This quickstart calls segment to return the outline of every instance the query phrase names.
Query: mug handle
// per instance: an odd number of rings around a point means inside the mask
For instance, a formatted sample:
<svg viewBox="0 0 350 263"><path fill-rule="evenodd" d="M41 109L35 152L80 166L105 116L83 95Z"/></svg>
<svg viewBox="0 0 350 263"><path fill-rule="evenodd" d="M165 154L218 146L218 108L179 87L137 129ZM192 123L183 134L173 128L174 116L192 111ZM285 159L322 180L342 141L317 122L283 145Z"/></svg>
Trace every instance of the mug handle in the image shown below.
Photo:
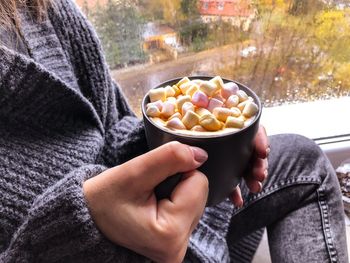
<svg viewBox="0 0 350 263"><path fill-rule="evenodd" d="M174 189L179 182L181 181L182 175L181 173L177 173L177 174L171 176L167 178L158 185L157 185L155 189L155 193L157 200L166 199L170 199L171 194Z"/></svg>

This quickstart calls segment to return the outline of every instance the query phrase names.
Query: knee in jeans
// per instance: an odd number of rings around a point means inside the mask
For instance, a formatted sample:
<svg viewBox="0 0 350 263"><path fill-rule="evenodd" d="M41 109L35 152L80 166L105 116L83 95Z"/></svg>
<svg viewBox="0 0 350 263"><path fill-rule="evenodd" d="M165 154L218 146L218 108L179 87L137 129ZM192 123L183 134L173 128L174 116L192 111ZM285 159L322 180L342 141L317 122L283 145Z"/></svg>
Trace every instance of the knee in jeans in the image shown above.
<svg viewBox="0 0 350 263"><path fill-rule="evenodd" d="M315 176L320 175L320 176L328 174L327 170L329 170L330 166L328 161L323 152L317 144L312 140L303 136L295 134L284 134L282 135L271 136L271 149L274 153L270 152L276 156L274 156L275 160L283 162L283 167L292 171L292 170L296 172L295 174L298 174L303 176L307 176L311 175Z"/></svg>

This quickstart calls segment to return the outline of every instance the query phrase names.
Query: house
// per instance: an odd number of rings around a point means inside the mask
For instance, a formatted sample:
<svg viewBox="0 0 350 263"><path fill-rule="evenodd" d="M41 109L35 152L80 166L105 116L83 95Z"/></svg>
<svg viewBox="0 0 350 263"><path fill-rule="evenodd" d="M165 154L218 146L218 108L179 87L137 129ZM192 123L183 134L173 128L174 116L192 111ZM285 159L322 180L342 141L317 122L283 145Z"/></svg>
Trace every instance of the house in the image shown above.
<svg viewBox="0 0 350 263"><path fill-rule="evenodd" d="M85 10L92 10L99 6L103 6L107 4L108 0L75 0L78 6Z"/></svg>
<svg viewBox="0 0 350 263"><path fill-rule="evenodd" d="M177 53L179 46L177 34L174 29L166 25L160 25L151 22L146 24L143 35L143 49L147 52L151 52L157 50L161 50L163 51L175 59L177 57Z"/></svg>
<svg viewBox="0 0 350 263"><path fill-rule="evenodd" d="M215 22L220 20L231 24L234 26L239 27L246 31L248 30L252 22L256 15L256 11L252 4L252 0L199 0L199 12L204 22L207 23Z"/></svg>

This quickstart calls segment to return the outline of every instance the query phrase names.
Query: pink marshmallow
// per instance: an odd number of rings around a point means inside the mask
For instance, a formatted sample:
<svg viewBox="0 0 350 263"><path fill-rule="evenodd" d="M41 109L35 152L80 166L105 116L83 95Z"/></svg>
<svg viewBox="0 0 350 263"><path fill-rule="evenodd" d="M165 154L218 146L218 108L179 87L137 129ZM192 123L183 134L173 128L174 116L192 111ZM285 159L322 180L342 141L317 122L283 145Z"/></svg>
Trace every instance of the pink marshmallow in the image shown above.
<svg viewBox="0 0 350 263"><path fill-rule="evenodd" d="M232 95L236 95L238 90L239 90L239 88L237 84L233 82L228 82L227 84L226 82L221 90L221 95L226 99L230 97Z"/></svg>
<svg viewBox="0 0 350 263"><path fill-rule="evenodd" d="M210 98L209 104L207 108L210 112L213 112L213 109L217 107L221 107L223 106L223 102L217 99L213 98L211 100Z"/></svg>
<svg viewBox="0 0 350 263"><path fill-rule="evenodd" d="M198 107L202 108L206 108L208 106L209 100L207 96L204 92L200 91L198 91L194 93L192 97L192 103Z"/></svg>
<svg viewBox="0 0 350 263"><path fill-rule="evenodd" d="M168 121L166 125L167 127L177 129L184 130L188 129L186 127L179 118L176 117Z"/></svg>

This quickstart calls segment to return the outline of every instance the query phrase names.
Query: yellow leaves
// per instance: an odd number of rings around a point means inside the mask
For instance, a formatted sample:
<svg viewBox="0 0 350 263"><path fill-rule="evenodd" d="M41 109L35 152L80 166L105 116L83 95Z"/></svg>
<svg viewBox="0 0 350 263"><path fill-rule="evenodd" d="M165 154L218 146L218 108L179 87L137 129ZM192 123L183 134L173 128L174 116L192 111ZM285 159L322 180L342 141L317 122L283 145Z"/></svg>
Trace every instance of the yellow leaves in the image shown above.
<svg viewBox="0 0 350 263"><path fill-rule="evenodd" d="M330 45L329 41L339 38L346 37L344 36L350 37L350 23L349 18L347 18L343 10L326 10L328 11L323 11L318 14L315 18L316 24L315 36L325 45Z"/></svg>
<svg viewBox="0 0 350 263"><path fill-rule="evenodd" d="M350 63L345 63L338 65L338 66L335 71L334 76L335 79L338 83L342 87L350 91L350 78L348 77L350 72Z"/></svg>

